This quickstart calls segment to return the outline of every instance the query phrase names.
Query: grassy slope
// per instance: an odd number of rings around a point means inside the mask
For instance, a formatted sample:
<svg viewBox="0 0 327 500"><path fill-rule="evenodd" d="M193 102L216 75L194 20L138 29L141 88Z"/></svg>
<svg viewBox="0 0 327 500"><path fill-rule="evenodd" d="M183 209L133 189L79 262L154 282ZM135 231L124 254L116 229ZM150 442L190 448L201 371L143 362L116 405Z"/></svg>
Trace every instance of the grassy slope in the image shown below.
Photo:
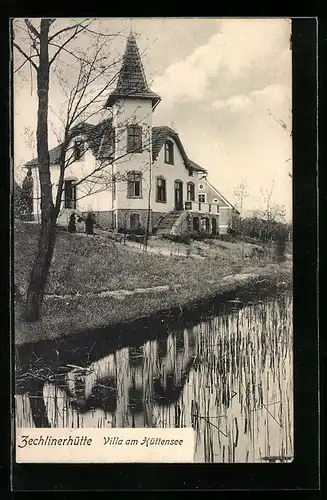
<svg viewBox="0 0 327 500"><path fill-rule="evenodd" d="M46 292L50 294L71 294L77 292L93 292L107 290L125 289L129 290L173 283L188 284L208 281L240 270L241 263L238 254L227 249L217 247L211 253L212 258L205 260L197 260L162 255L140 253L132 250L122 244L98 236L94 237L58 232L56 247L50 276ZM18 224L15 233L15 283L22 288L26 289L30 267L36 250L38 228L34 225L28 225Z"/></svg>
<svg viewBox="0 0 327 500"><path fill-rule="evenodd" d="M16 332L16 342L23 342L65 334L76 330L96 327L122 321L128 321L168 308L185 305L191 301L219 292L221 288L219 284L222 277L240 272L245 273L276 274L276 270L289 272L286 265L280 269L275 265L270 265L263 259L258 260L250 259L241 260L240 253L217 245L210 252L210 259L197 260L190 258L139 253L102 237L89 237L58 232L55 254L46 293L53 294L69 294L122 289L130 290L160 285L172 285L168 292L129 296L124 299L83 297L73 300L49 299L45 302L41 321L36 324L28 325L19 321L20 308L17 308L18 321ZM16 223L14 256L15 270L15 283L26 291L28 274L36 249L38 228L34 225ZM172 288L176 284L181 286L176 290Z"/></svg>

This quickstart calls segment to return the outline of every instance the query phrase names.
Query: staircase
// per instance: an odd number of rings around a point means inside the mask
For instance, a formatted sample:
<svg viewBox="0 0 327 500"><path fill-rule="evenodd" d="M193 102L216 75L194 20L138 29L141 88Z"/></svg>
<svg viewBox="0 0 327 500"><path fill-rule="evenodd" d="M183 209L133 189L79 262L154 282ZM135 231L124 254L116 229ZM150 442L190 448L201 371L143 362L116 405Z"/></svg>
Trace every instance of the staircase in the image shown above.
<svg viewBox="0 0 327 500"><path fill-rule="evenodd" d="M181 211L171 211L165 216L160 221L157 227L156 235L169 234L170 234L172 230L175 223L182 213Z"/></svg>

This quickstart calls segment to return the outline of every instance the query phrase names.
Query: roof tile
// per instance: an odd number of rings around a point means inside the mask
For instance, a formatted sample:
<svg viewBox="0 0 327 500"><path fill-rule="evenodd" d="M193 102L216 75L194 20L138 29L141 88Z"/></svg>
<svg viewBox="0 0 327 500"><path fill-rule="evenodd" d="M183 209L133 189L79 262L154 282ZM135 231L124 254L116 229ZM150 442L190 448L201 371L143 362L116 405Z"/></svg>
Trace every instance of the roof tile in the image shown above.
<svg viewBox="0 0 327 500"><path fill-rule="evenodd" d="M150 90L147 83L142 62L134 35L131 32L128 38L120 72L119 73L116 89L109 95L106 105L108 107L112 105L117 100L121 98L130 98L151 99L153 107L160 101L160 96Z"/></svg>

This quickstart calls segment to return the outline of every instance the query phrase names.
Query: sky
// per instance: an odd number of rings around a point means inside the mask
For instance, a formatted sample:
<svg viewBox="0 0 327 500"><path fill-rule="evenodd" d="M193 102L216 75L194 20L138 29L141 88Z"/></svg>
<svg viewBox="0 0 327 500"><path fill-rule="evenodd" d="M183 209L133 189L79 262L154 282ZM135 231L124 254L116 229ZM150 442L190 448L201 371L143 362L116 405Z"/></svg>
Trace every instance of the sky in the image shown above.
<svg viewBox="0 0 327 500"><path fill-rule="evenodd" d="M291 137L292 81L290 40L291 22L287 19L257 19L175 18L142 18L130 19L109 18L96 20L93 29L119 34L112 39L108 59L122 55L130 28L136 36L148 82L152 90L163 98L153 113L153 125L167 125L177 130L189 158L208 170L208 179L232 204L237 204L237 198L234 194L235 188L241 183L245 183L247 194L243 203L243 215L249 215L253 209L263 209L265 193L272 192L272 202L285 207L288 221L292 215L292 180L288 173L292 170L292 141ZM31 78L32 70L26 66L14 75L14 151L15 177L21 178L21 166L35 155L36 106L35 77ZM51 109L58 110L62 99L62 92L57 83L51 80L50 101ZM54 147L59 141L50 126L49 146ZM58 19L56 23L56 30L67 25L67 19ZM27 140L26 128L31 133L32 141ZM88 43L80 37L78 44ZM36 27L39 21L33 20Z"/></svg>

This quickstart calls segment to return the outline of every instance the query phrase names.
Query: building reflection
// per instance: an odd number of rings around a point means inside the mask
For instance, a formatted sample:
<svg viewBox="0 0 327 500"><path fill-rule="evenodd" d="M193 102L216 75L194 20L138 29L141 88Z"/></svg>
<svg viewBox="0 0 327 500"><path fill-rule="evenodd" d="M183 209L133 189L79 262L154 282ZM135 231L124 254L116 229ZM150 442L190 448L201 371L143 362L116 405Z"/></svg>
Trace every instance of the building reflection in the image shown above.
<svg viewBox="0 0 327 500"><path fill-rule="evenodd" d="M99 409L107 413L114 414L117 427L131 425L136 427L151 426L153 422L153 412L155 406L163 407L173 405L179 399L187 380L196 355L196 327L186 329L176 329L165 337L147 342L141 346L134 346L123 348L110 355L95 362L86 369L73 368L57 385L66 392L69 401L72 408L83 414Z"/></svg>

